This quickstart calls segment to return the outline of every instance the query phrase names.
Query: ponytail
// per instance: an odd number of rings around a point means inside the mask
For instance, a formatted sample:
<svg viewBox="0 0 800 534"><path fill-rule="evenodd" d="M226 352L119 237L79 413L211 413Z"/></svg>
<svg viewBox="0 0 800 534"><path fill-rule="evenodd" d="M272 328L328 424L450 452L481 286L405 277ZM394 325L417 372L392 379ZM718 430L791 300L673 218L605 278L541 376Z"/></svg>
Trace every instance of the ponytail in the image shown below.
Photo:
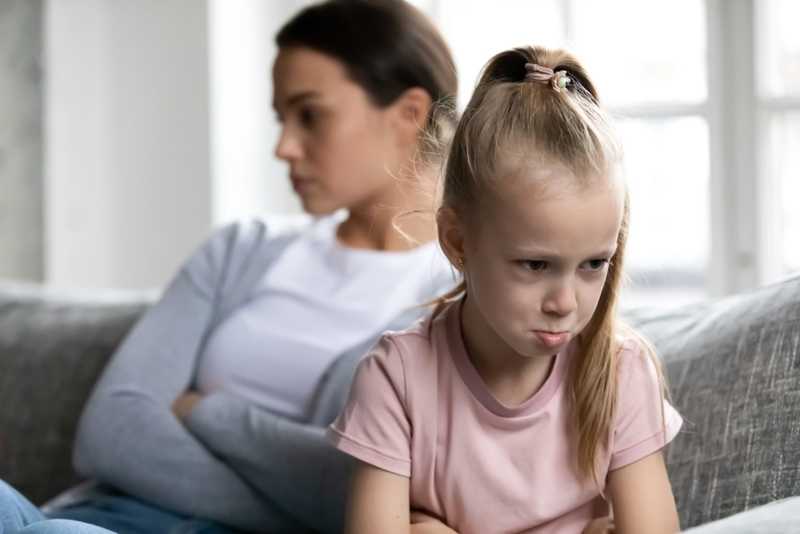
<svg viewBox="0 0 800 534"><path fill-rule="evenodd" d="M473 95L457 127L446 163L442 204L480 225L481 202L497 188L497 154L502 148L530 146L567 166L582 184L591 185L618 171L622 161L621 142L608 116L600 107L598 94L590 77L578 60L569 52L539 47L520 47L497 54L485 66ZM602 451L608 452L616 406L617 384L617 336L616 307L623 276L623 266L630 214L629 200L626 192L621 227L617 239L617 250L611 261L598 305L590 321L577 338L577 346L569 373L569 389L573 406L573 425L578 437L577 469L582 479L592 480L599 485L597 465ZM452 298L466 291L466 283L462 283L441 298ZM651 354L663 383L663 376L655 356Z"/></svg>

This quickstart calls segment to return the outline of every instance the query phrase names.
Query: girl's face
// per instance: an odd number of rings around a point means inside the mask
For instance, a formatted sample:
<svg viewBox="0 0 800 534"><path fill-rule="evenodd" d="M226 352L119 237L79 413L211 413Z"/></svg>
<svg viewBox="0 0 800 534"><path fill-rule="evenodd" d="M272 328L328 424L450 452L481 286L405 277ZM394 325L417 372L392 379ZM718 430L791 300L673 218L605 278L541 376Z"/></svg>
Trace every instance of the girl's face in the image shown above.
<svg viewBox="0 0 800 534"><path fill-rule="evenodd" d="M553 356L580 333L592 317L603 289L610 261L615 253L623 212L624 198L621 185L580 186L567 168L559 164L546 164L532 168L505 172L501 169L497 176L500 186L481 207L481 213L470 223L459 222L445 238L455 243L463 255L467 295L463 312L471 316L473 325L484 338L490 340L491 351L527 357Z"/></svg>
<svg viewBox="0 0 800 534"><path fill-rule="evenodd" d="M397 111L393 106L381 109L372 105L363 89L348 78L343 64L334 58L306 47L290 47L280 50L273 69L274 105L283 128L275 151L277 157L289 163L293 188L301 198L305 211L317 215L328 214L342 208L376 205L393 184L400 164L409 157L407 144L398 138Z"/></svg>

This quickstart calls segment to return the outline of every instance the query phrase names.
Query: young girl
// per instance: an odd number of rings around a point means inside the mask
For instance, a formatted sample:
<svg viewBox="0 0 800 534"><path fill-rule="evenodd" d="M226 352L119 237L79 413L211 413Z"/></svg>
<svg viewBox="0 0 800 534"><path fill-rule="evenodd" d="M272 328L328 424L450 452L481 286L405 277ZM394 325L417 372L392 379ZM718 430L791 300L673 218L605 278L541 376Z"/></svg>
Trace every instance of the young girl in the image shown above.
<svg viewBox="0 0 800 534"><path fill-rule="evenodd" d="M657 360L640 338L616 324L615 307L621 279L629 214L620 143L609 119L599 107L596 90L580 63L565 51L526 47L503 52L489 61L459 125L447 163L443 204L438 215L440 245L452 264L464 274L464 282L427 318L404 332L386 334L359 367L345 410L327 432L331 443L357 459L351 483L346 524L347 533L442 532L468 534L509 533L578 533L604 529L610 503L617 533L672 533L680 530L676 510L660 449L679 432L680 416L664 399L663 379Z"/></svg>

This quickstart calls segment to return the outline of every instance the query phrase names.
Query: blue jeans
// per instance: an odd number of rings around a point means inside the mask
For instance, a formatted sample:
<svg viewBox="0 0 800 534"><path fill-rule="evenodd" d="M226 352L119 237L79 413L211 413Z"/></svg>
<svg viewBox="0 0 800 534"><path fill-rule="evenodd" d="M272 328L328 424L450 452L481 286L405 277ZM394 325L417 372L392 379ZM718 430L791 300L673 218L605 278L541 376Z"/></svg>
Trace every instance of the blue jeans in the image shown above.
<svg viewBox="0 0 800 534"><path fill-rule="evenodd" d="M91 497L88 501L44 514L29 501L6 483L0 480L0 534L235 534L235 532L208 520L185 517L123 495L100 495Z"/></svg>
<svg viewBox="0 0 800 534"><path fill-rule="evenodd" d="M49 520L31 503L9 485L0 480L0 534L111 534L109 530L78 522L66 520Z"/></svg>

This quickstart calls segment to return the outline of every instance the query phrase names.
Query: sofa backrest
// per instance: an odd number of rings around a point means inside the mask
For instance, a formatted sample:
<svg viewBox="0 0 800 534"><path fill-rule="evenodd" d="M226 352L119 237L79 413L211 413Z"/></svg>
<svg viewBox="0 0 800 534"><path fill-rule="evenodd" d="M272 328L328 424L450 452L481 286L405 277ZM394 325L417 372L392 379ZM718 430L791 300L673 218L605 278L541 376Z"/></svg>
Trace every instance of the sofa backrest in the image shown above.
<svg viewBox="0 0 800 534"><path fill-rule="evenodd" d="M666 451L665 456L683 528L698 525L779 499L800 494L800 275L775 284L723 299L663 312L634 313L628 318L656 347L664 361L675 406L685 418L683 429Z"/></svg>
<svg viewBox="0 0 800 534"><path fill-rule="evenodd" d="M71 450L78 418L93 385L115 348L152 299L144 296L119 296L96 298L81 298L53 295L40 289L2 283L0 287L0 476L35 503L40 504L81 480L71 467Z"/></svg>
<svg viewBox="0 0 800 534"><path fill-rule="evenodd" d="M800 495L800 275L744 294L668 311L639 311L626 318L654 343L665 362L674 403L686 420L682 431L664 453L684 529L708 522L784 497ZM71 449L78 417L93 385L117 345L153 298L142 296L94 299L55 296L35 290L19 290L0 283L0 476L38 504L81 480L71 467Z"/></svg>

